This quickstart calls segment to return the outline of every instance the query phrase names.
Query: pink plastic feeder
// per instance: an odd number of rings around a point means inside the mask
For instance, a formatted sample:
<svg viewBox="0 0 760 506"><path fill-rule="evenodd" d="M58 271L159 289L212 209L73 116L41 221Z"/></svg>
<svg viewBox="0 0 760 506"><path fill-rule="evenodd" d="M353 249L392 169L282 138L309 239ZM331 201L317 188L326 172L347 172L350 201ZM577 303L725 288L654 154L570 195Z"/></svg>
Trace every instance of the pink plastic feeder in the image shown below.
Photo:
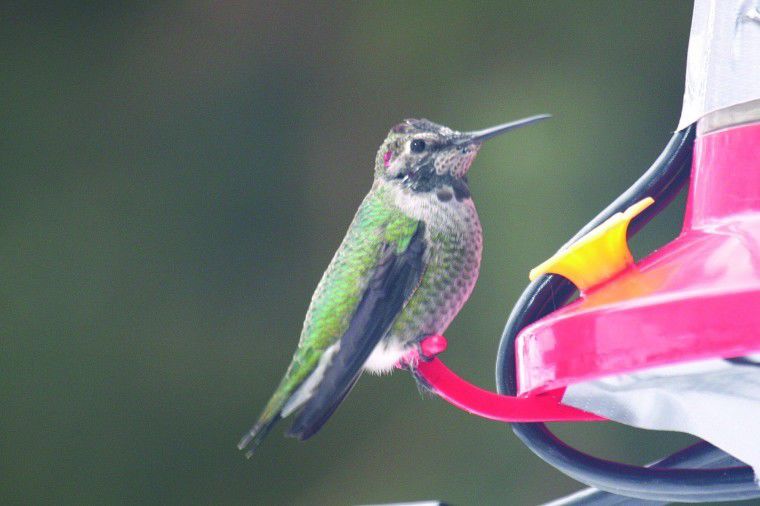
<svg viewBox="0 0 760 506"><path fill-rule="evenodd" d="M519 397L499 395L477 388L458 377L436 358L418 363L418 372L437 394L462 409L487 418L509 422L542 421L600 421L598 416L560 404L564 387L574 383L655 366L716 357L735 357L760 350L760 230L760 123L712 133L696 140L689 197L683 230L678 238L638 263L630 261L592 286L581 286L581 296L578 300L523 329L515 344ZM423 347L423 354L433 356L446 347L439 336Z"/></svg>
<svg viewBox="0 0 760 506"><path fill-rule="evenodd" d="M431 336L422 342L422 352L433 359L426 361L420 361L417 366L417 371L438 395L459 408L472 414L493 420L510 422L559 421L598 421L604 419L599 416L560 404L561 394L551 392L544 395L522 398L500 395L477 387L459 377L434 355L445 350L446 342L442 336ZM430 346L432 342L436 343L435 352L430 354Z"/></svg>
<svg viewBox="0 0 760 506"><path fill-rule="evenodd" d="M574 303L525 328L516 341L519 395L532 395L598 377L661 365L717 357L735 357L760 350L760 225L760 123L712 133L696 140L691 183L684 227L679 237L642 261L630 267L611 280L590 290Z"/></svg>

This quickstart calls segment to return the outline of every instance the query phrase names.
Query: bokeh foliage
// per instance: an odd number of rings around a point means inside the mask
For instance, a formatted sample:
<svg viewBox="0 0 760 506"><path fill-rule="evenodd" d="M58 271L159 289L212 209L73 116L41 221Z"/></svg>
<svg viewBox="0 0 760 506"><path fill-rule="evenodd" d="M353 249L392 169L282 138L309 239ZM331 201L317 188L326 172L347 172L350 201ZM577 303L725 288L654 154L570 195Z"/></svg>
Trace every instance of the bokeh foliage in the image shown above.
<svg viewBox="0 0 760 506"><path fill-rule="evenodd" d="M493 386L494 355L507 312L526 283L526 274L646 168L669 138L680 111L691 2L671 1L282 3L278 2L6 3L1 8L0 108L2 112L0 208L0 392L3 408L0 424L0 503L344 504L440 498L458 504L536 504L579 487L525 450L506 426L470 417L437 400L421 398L409 376L365 377L322 432L307 444L281 438L277 429L250 462L234 448L282 375L295 345L310 295L371 181L374 153L389 127L404 117L426 117L459 129L473 129L546 111L556 118L498 139L483 149L469 178L485 231L485 254L479 285L450 330L447 363L478 384ZM601 454L640 463L680 445L686 438L613 427L563 427L561 433ZM635 245L641 254L677 233L679 210L660 217Z"/></svg>

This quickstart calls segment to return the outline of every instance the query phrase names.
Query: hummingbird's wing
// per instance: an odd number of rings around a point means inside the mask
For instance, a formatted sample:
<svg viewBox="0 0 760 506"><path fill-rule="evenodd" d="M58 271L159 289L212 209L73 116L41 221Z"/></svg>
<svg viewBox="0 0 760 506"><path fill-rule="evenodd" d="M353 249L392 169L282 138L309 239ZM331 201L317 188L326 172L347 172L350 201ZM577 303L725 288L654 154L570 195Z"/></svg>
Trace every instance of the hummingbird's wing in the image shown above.
<svg viewBox="0 0 760 506"><path fill-rule="evenodd" d="M300 408L304 408L290 433L303 439L313 434L331 414L359 376L362 366L377 343L387 332L394 319L419 283L425 260L424 223L405 215L380 192L374 191L369 193L360 207L341 245L324 274L313 296L296 352L285 375L254 426L243 437L238 445L240 449L257 447L277 421Z"/></svg>
<svg viewBox="0 0 760 506"><path fill-rule="evenodd" d="M304 440L316 433L326 421L349 392L361 374L363 365L381 338L385 335L398 314L419 284L425 266L424 255L426 248L424 224L420 223L406 249L399 254L395 244L385 244L381 258L369 281L347 330L341 338L339 346L326 369L314 394L305 404L288 432L289 436Z"/></svg>

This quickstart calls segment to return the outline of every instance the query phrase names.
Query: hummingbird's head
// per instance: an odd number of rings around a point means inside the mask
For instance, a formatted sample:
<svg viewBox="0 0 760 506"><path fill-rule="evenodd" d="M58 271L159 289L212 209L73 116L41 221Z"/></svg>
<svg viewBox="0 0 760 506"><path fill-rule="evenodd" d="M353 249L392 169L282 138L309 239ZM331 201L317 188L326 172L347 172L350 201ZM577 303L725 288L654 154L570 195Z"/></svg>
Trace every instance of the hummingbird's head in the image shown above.
<svg viewBox="0 0 760 506"><path fill-rule="evenodd" d="M425 119L408 119L392 128L377 153L375 168L375 178L395 182L418 192L436 191L444 186L461 187L470 166L484 141L512 129L549 117L549 115L539 115L482 130L470 132L459 132Z"/></svg>

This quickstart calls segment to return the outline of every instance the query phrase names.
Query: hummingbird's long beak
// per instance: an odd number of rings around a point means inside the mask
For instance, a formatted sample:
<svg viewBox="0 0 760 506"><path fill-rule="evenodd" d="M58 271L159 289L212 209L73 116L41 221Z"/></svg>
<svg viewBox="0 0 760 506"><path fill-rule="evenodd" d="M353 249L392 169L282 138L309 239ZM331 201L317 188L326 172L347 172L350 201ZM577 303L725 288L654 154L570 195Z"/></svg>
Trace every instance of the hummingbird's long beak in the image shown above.
<svg viewBox="0 0 760 506"><path fill-rule="evenodd" d="M455 143L458 145L476 143L480 143L491 138L511 130L525 126L551 117L551 114L540 114L499 125L481 130L469 132L465 132L463 137Z"/></svg>

